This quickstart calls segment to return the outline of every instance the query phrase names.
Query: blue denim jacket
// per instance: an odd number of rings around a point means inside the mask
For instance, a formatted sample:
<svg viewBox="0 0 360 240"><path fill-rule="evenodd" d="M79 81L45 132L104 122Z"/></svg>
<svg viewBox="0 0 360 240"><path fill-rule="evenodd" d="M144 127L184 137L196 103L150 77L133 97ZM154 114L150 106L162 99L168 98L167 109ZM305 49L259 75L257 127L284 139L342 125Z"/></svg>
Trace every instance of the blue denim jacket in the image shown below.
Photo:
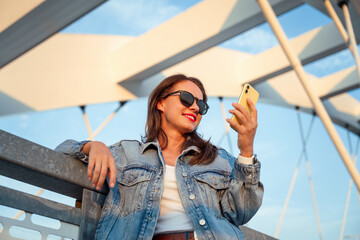
<svg viewBox="0 0 360 240"><path fill-rule="evenodd" d="M199 151L197 147L192 146L182 152L178 157L175 165L177 182L181 201L189 217L199 240L212 239L226 240L245 239L243 234L238 226L244 224L250 220L261 206L263 194L263 184L259 181L260 175L260 162L256 162L252 165L246 165L239 163L237 159L223 149L219 149L218 155L213 163L206 165L189 165L188 163L194 152ZM123 140L109 147L114 157L117 169L117 181L115 187L110 190L103 207L102 214L96 233L96 239L152 239L159 215L161 198L164 186L164 175L165 163L158 142L143 143L133 140ZM83 154L81 150L85 142L77 142L73 140L68 140L58 146L56 150L85 161L87 157Z"/></svg>

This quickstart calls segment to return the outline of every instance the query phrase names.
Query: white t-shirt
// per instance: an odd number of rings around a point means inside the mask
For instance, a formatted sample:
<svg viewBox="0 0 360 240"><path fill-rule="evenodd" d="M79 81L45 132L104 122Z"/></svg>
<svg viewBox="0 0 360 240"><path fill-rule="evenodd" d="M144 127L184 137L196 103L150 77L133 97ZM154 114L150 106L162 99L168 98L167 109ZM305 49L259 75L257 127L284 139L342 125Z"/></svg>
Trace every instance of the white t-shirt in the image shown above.
<svg viewBox="0 0 360 240"><path fill-rule="evenodd" d="M159 216L155 231L155 234L171 232L176 232L193 231L193 228L189 218L182 205L178 190L176 179L175 171L175 167L170 166L166 165L164 184L164 191L162 196L160 212L160 216Z"/></svg>
<svg viewBox="0 0 360 240"><path fill-rule="evenodd" d="M191 223L189 218L182 205L177 186L175 171L175 167L170 166L166 165L164 184L164 190L161 202L160 215L156 227L155 231L155 235L161 233L177 232L194 231ZM239 155L238 160L240 163L249 165L253 164L253 157L247 158Z"/></svg>

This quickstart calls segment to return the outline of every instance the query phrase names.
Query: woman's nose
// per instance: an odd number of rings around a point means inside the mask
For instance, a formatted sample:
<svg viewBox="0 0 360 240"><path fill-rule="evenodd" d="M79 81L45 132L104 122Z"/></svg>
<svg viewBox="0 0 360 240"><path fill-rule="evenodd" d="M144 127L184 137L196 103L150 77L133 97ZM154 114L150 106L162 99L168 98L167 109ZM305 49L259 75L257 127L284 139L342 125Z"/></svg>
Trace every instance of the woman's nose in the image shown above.
<svg viewBox="0 0 360 240"><path fill-rule="evenodd" d="M190 107L190 109L194 110L198 113L199 112L199 108L197 104L197 102L195 99L193 103Z"/></svg>

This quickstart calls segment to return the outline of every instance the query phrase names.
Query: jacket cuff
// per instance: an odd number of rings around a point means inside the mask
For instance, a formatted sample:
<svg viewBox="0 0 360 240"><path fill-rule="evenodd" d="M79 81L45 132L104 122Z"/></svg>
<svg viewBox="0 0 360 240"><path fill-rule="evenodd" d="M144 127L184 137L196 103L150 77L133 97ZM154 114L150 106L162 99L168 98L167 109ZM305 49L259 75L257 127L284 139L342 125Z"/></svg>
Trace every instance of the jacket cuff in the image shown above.
<svg viewBox="0 0 360 240"><path fill-rule="evenodd" d="M83 146L87 143L92 141L88 140L84 140L86 141L81 141L76 143L72 146L73 148L71 152L73 153L72 156L73 157L82 161L86 163L88 163L88 156L83 153L82 150Z"/></svg>
<svg viewBox="0 0 360 240"><path fill-rule="evenodd" d="M255 184L259 182L260 180L260 174L261 164L256 158L251 166L243 163L238 159L235 163L234 166L235 169L234 174L235 178L243 182L248 183Z"/></svg>

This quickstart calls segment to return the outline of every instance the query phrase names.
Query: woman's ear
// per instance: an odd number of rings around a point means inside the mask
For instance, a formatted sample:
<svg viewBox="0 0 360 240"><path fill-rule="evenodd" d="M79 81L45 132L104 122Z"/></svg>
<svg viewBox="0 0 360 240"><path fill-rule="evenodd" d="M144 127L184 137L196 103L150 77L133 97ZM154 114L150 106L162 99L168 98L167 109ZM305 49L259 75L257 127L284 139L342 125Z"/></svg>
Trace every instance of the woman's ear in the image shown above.
<svg viewBox="0 0 360 240"><path fill-rule="evenodd" d="M162 99L158 101L157 104L157 109L162 112L164 112L164 103L163 99Z"/></svg>

